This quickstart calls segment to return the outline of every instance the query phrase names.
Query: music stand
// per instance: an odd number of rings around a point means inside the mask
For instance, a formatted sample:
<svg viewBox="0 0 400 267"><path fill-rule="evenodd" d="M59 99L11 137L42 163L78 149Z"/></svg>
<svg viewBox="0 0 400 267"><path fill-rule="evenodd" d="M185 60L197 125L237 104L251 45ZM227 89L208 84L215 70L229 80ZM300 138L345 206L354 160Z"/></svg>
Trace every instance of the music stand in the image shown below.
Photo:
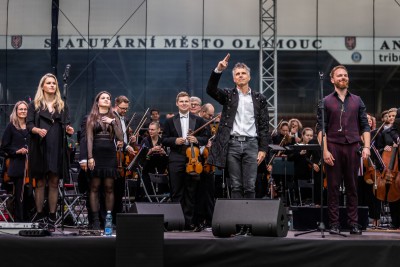
<svg viewBox="0 0 400 267"><path fill-rule="evenodd" d="M280 162L276 160L278 158L274 158L273 162L270 163L273 164L273 168L271 173L271 177L269 181L270 190L271 194L271 199L273 199L273 195L272 195L274 183L274 179L273 176L276 175L283 175L284 177L284 187L282 191L283 192L283 196L286 202L286 197L288 198L289 204L290 206L291 204L291 199L289 190L287 186L287 173L289 172L293 174L294 172L294 167L293 165L289 165L289 171L288 168L288 163L286 159L285 160L286 154L284 158L283 156L281 162ZM273 151L277 153L281 151L286 151L286 148L282 147L278 145L271 144L269 145L270 151ZM275 154L273 157L277 156ZM281 183L282 185L282 180Z"/></svg>
<svg viewBox="0 0 400 267"><path fill-rule="evenodd" d="M312 200L315 204L314 200L315 196L314 195L314 185L315 181L314 176L314 170L312 169L311 173L312 177L311 179L311 183L307 181L303 180L297 180L298 184L299 196L300 205L302 205L301 189L299 188L311 188L312 194ZM304 150L309 151L316 151L321 149L320 145L318 144L296 144L294 145L286 146L287 151L293 152L294 151L300 151Z"/></svg>

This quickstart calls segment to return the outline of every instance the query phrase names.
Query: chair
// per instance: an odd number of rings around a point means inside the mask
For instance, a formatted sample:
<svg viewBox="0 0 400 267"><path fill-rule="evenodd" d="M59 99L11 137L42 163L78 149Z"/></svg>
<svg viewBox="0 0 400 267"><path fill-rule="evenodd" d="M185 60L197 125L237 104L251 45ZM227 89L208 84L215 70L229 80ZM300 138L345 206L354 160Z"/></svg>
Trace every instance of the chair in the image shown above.
<svg viewBox="0 0 400 267"><path fill-rule="evenodd" d="M0 220L2 220L5 222L9 222L10 219L13 223L14 221L13 217L9 210L7 206L9 200L13 198L13 195L7 193L3 191L1 192L0 193Z"/></svg>
<svg viewBox="0 0 400 267"><path fill-rule="evenodd" d="M311 189L312 197L312 201L314 201L314 182L309 180L298 180L298 187L300 206L303 206L303 202L301 194L301 189L304 188L309 188Z"/></svg>
<svg viewBox="0 0 400 267"><path fill-rule="evenodd" d="M151 182L151 188L152 192L146 192L146 187L144 187L146 194L149 199L150 202L154 202L151 200L153 199L157 202L161 203L166 201L170 198L170 193L159 193L159 187L161 184L168 185L169 183L168 176L169 175L165 174L153 173L155 174L149 173L149 175Z"/></svg>
<svg viewBox="0 0 400 267"><path fill-rule="evenodd" d="M64 212L63 216L59 216L55 224L57 226L64 222L69 215L72 219L72 221L74 226L82 226L88 224L87 211L86 204L87 198L86 194L79 193L78 186L78 179L79 169L75 168L70 168L69 173L69 179L63 184L62 180L60 180L59 195L61 199L61 203L63 202L62 208L64 208Z"/></svg>

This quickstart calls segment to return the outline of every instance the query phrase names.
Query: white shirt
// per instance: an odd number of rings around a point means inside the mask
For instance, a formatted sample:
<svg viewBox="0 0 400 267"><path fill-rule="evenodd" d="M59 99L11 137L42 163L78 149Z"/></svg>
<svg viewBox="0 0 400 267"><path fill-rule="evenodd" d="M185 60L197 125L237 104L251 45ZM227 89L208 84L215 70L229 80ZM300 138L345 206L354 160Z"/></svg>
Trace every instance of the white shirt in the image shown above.
<svg viewBox="0 0 400 267"><path fill-rule="evenodd" d="M230 135L241 136L256 137L257 133L255 124L254 109L253 102L251 94L251 89L249 88L248 94L242 94L241 90L237 89L239 96L239 102L232 129Z"/></svg>
<svg viewBox="0 0 400 267"><path fill-rule="evenodd" d="M189 130L189 112L185 114L179 113L181 125L182 135L183 138L186 138Z"/></svg>

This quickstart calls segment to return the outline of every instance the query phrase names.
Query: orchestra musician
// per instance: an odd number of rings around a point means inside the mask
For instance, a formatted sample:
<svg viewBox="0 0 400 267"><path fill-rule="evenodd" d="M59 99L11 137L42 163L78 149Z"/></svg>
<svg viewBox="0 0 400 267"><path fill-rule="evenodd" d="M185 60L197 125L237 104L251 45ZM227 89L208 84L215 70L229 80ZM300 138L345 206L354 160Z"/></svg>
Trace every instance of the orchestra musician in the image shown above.
<svg viewBox="0 0 400 267"><path fill-rule="evenodd" d="M378 159L376 159L374 154L372 148L371 149L371 159L374 165L373 167L370 161L363 161L363 171L362 176L359 177L358 186L359 202L359 206L368 206L369 210L368 214L372 221L372 227L377 227L380 225L380 221L382 201L377 198L374 194L375 186L375 173L378 179L381 174L378 165ZM371 114L367 114L368 122L371 128L371 147L381 139L381 132L377 133L375 118ZM381 113L382 122L385 124L387 120L387 110ZM367 177L369 179L372 177L373 180L368 183L366 181Z"/></svg>
<svg viewBox="0 0 400 267"><path fill-rule="evenodd" d="M299 198L301 193L303 199L306 199L305 204L310 204L321 205L320 194L320 166L320 150L297 150L288 155L288 160L294 162L294 180L295 186L296 198ZM298 143L299 146L315 143L313 140L314 136L314 132L312 128L307 127L302 130L301 137L301 142ZM312 194L307 194L307 192L299 192L299 188L298 186L299 180L303 180L314 183L314 199L312 199Z"/></svg>
<svg viewBox="0 0 400 267"><path fill-rule="evenodd" d="M141 147L145 147L149 150L147 150L146 160L144 161L142 173L142 179L148 193L151 194L159 194L168 192L169 189L167 184L159 184L154 188L158 191L153 192L153 188L151 182L149 174L165 174L167 169L168 159L166 151L164 147L161 142L160 131L160 124L157 122L151 122L148 126L148 135L144 137L141 143ZM142 191L138 196L138 201L145 200L145 198Z"/></svg>
<svg viewBox="0 0 400 267"><path fill-rule="evenodd" d="M195 203L195 198L199 177L199 175L191 175L186 172L186 162L189 162L186 156L187 148L191 149L192 145L196 147L206 145L208 140L204 128L195 135L188 135L189 130L195 131L206 123L203 119L190 113L190 98L188 93L184 92L179 92L176 98L176 104L179 112L171 118L167 119L164 126L164 130L162 138L162 144L166 147L170 148L168 171L170 179L171 195L172 202L179 202L181 203L185 219L185 230L194 230L196 226L194 221ZM195 159L189 159L194 161Z"/></svg>
<svg viewBox="0 0 400 267"><path fill-rule="evenodd" d="M324 109L319 108L317 115L317 126L318 140L323 146L323 156L327 176L328 204L328 210L330 229L329 233L340 235L339 207L340 185L343 180L346 191L348 223L350 227L350 234L363 234L358 223L358 203L357 184L358 170L360 166L360 156L359 156L361 136L363 136L364 145L361 153L363 160L368 159L370 152L370 129L367 118L365 105L359 96L353 94L348 91L349 79L347 70L344 66L340 65L333 68L330 74L331 82L334 86L334 91L323 99ZM325 123L322 125L322 112L324 112ZM323 144L322 139L322 126L324 128Z"/></svg>
<svg viewBox="0 0 400 267"><path fill-rule="evenodd" d="M116 97L114 101L113 113L115 117L117 123L121 128L123 135L123 141L117 141L118 157L119 162L118 163L119 167L122 167L118 173L117 171L117 178L114 182L114 199L113 220L115 221L117 213L121 213L123 210L123 205L122 201L125 191L125 172L124 168L130 163L126 159L133 157L136 153L133 147L137 139L137 137L130 134L130 132L128 128L129 120L125 117L128 110L130 101L126 96L122 95Z"/></svg>
<svg viewBox="0 0 400 267"><path fill-rule="evenodd" d="M388 110L387 117L387 121L385 125L381 134L378 138L376 147L383 157L383 151L390 152L396 147L398 147L398 143L399 129L394 124L396 116L397 110L396 108L392 108ZM390 212L391 221L390 225L390 229L400 229L400 199L393 201L387 199L388 203ZM395 186L395 182L394 180L390 186ZM398 156L398 150L397 153Z"/></svg>
<svg viewBox="0 0 400 267"><path fill-rule="evenodd" d="M214 210L215 202L215 178L214 173L216 168L206 163L209 151L212 145L212 136L216 133L217 129L212 129L209 125L206 129L207 131L208 142L205 146L201 146L200 149L201 158L203 166L204 166L203 171L200 175L200 179L196 196L196 222L197 228L193 231L201 231L207 228L211 228L212 222L212 218ZM205 103L201 108L199 114L204 120L209 121L213 119L215 110L214 106L210 103Z"/></svg>
<svg viewBox="0 0 400 267"><path fill-rule="evenodd" d="M10 116L10 121L6 128L2 137L1 149L9 160L9 165L7 169L7 175L13 183L14 201L13 200L14 208L14 222L20 222L29 221L28 212L24 208L24 179L27 174L27 160L29 135L26 124L28 105L25 101L17 101Z"/></svg>
<svg viewBox="0 0 400 267"><path fill-rule="evenodd" d="M29 152L28 156L29 176L36 180L35 195L35 200L37 215L35 219L38 221L44 220L48 223L48 227L51 232L55 230L56 213L58 198L59 177L64 177L65 172L68 168L68 160L66 140L64 131L69 135L74 134L74 129L70 126L70 122L68 105L62 99L57 79L55 75L48 73L43 76L40 80L34 100L28 105L27 128L30 134L30 140L28 148ZM45 198L45 191L46 183L48 186L48 199L49 213L47 219L43 211L43 206ZM66 165L67 168L63 169Z"/></svg>
<svg viewBox="0 0 400 267"><path fill-rule="evenodd" d="M216 68L212 72L207 85L207 93L223 106L222 114L217 133L210 151L208 159L208 163L221 168L227 167L229 174L230 183L232 188L231 192L232 198L255 198L255 183L257 175L257 166L262 163L266 156L268 149L269 137L269 120L267 102L265 96L253 90L249 87L250 75L250 69L245 63L237 63L232 69L233 80L236 85L234 89L222 89L218 88L218 84L224 70L227 68L230 55L229 53L225 58L218 63Z"/></svg>
<svg viewBox="0 0 400 267"><path fill-rule="evenodd" d="M90 113L87 119L86 130L87 145L88 167L91 172L90 191L90 198L89 196L91 214L93 222L91 227L95 230L100 230L99 209L99 188L102 183L105 195L105 209L113 212L114 202L114 181L117 176L117 163L116 148L114 140L123 141L122 127L118 124L113 113L111 105L111 94L105 91L103 91L97 94Z"/></svg>
<svg viewBox="0 0 400 267"><path fill-rule="evenodd" d="M288 121L290 131L290 135L293 140L293 142L294 144L299 143L301 142L302 134L301 135L303 127L300 121L301 120L295 119L297 118L293 118Z"/></svg>
<svg viewBox="0 0 400 267"><path fill-rule="evenodd" d="M191 96L190 99L190 112L195 115L200 116L200 112L202 107L202 101L199 97L193 96Z"/></svg>

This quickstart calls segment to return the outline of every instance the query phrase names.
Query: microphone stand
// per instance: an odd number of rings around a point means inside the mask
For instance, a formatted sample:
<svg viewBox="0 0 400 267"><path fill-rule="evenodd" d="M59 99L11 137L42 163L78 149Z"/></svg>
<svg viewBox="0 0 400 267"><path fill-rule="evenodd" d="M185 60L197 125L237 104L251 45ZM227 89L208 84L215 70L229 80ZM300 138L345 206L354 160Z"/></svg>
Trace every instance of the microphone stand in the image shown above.
<svg viewBox="0 0 400 267"><path fill-rule="evenodd" d="M64 110L62 116L62 172L62 177L60 177L61 195L61 206L60 204L61 212L61 231L64 232L65 216L64 208L65 200L65 178L66 170L68 175L69 173L69 162L67 162L68 158L67 157L68 152L67 151L67 141L66 124L67 94L68 86L69 70L70 66L71 65L67 64L63 76L63 83L64 81L63 90Z"/></svg>
<svg viewBox="0 0 400 267"><path fill-rule="evenodd" d="M323 172L324 162L322 161L323 159L324 148L325 128L325 109L323 93L323 82L324 76L323 72L319 72L320 84L320 97L321 99L319 108L321 111L321 126L322 132L320 148L321 156L321 160L320 181L320 196L321 200L320 211L320 218L318 223L317 221L317 228L312 230L300 233L295 234L294 237L299 236L305 234L316 232L321 232L321 237L323 238L325 237L324 233L326 229L323 218L323 181L324 177ZM337 234L345 237L347 236L341 233Z"/></svg>

